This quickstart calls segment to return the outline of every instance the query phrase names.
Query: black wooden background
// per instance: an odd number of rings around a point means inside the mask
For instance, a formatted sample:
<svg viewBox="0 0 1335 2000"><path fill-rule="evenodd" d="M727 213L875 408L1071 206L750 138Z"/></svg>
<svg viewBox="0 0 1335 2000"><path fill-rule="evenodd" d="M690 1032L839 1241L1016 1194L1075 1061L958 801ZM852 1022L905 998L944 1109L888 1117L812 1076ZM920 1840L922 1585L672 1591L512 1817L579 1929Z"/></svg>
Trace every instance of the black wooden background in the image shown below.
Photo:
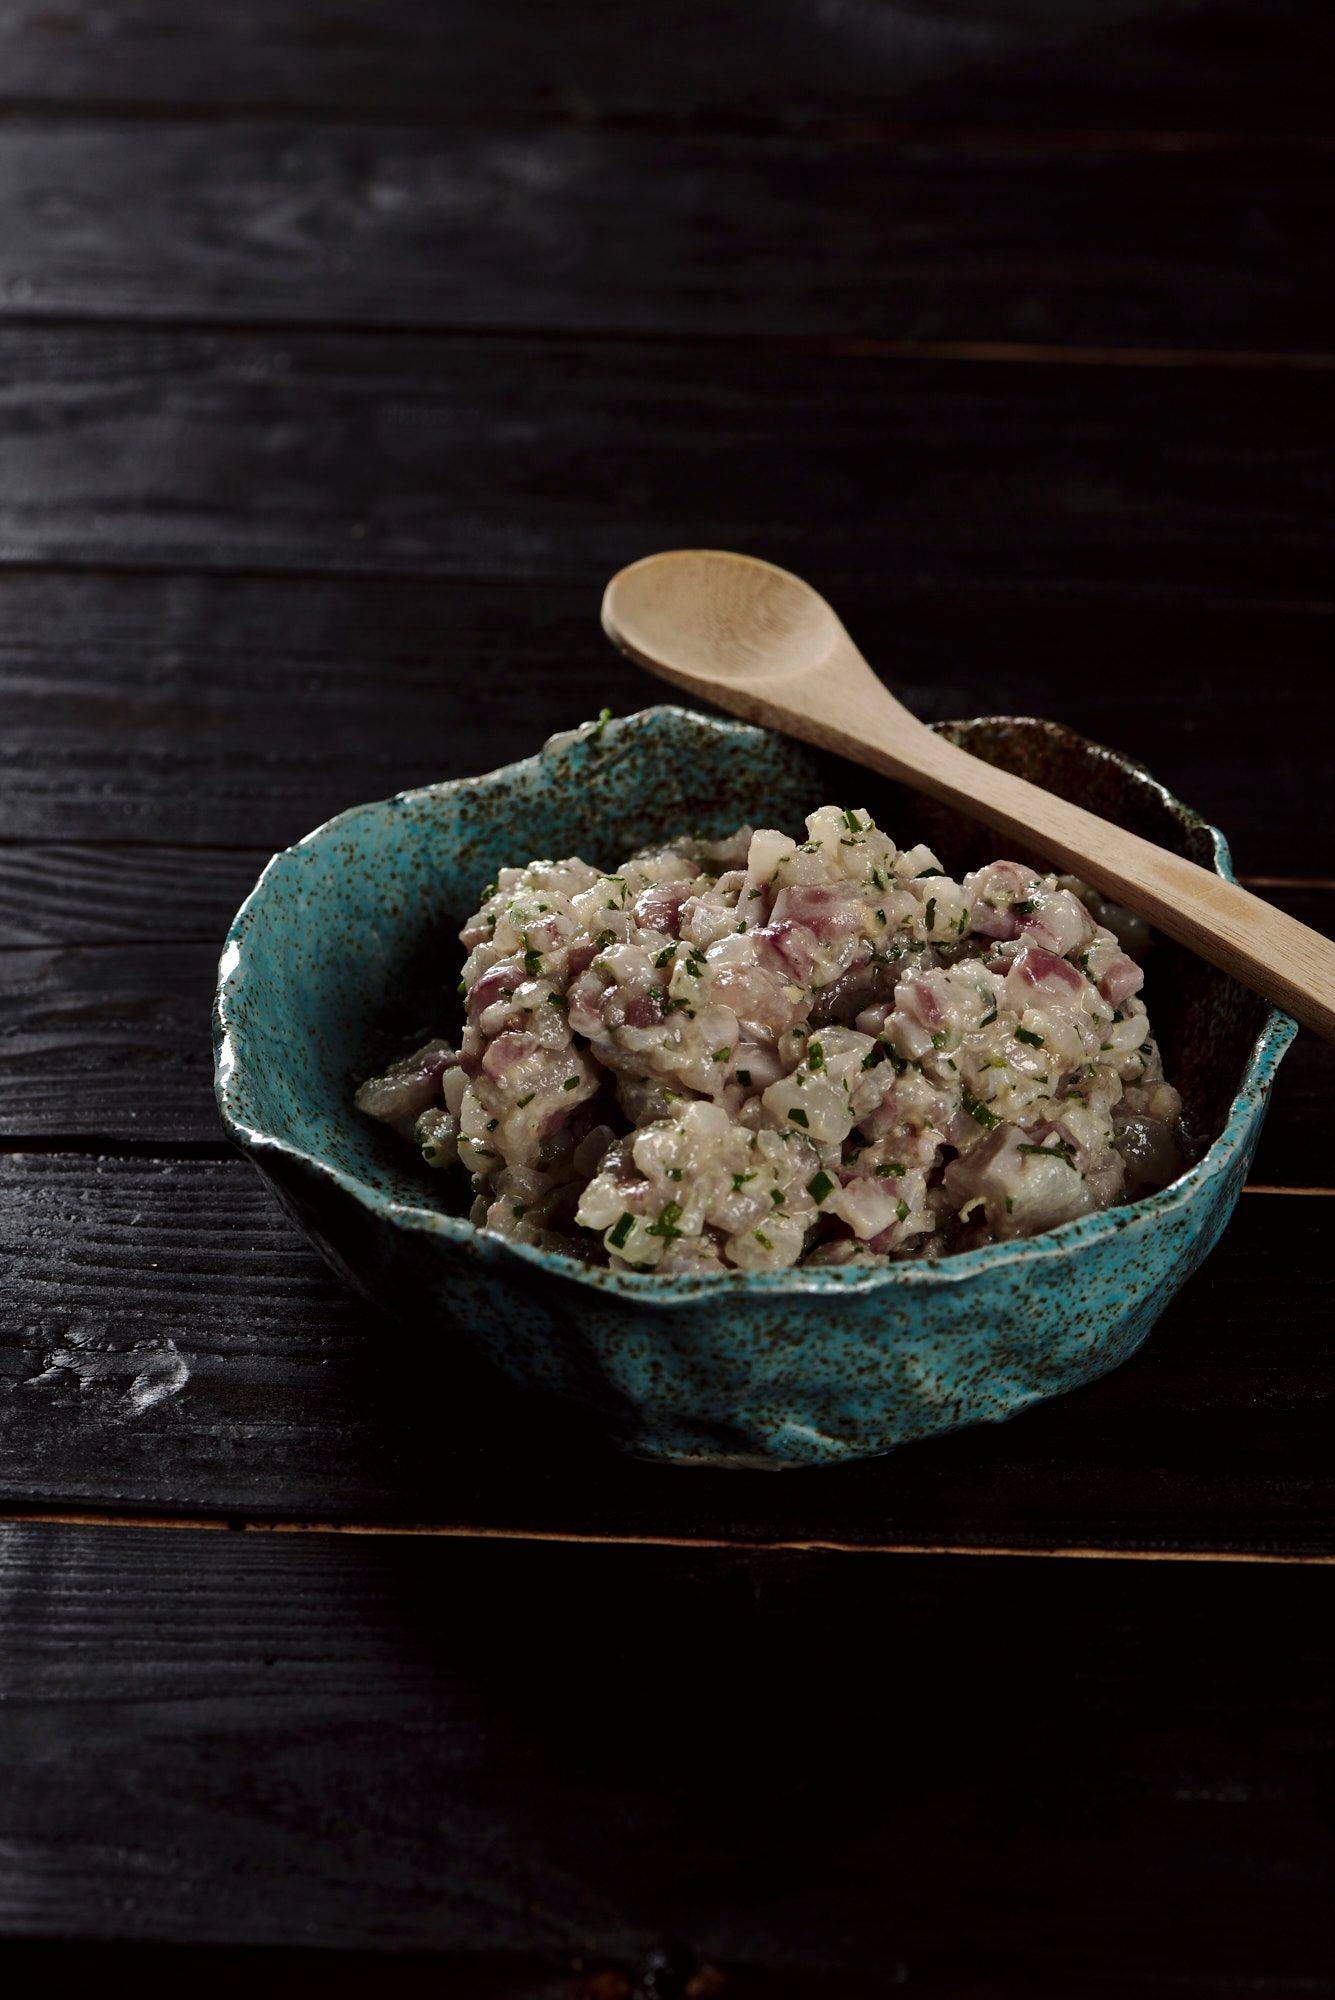
<svg viewBox="0 0 1335 2000"><path fill-rule="evenodd" d="M1334 1991L1335 1732L1331 1711L1331 1054L1305 1036L1285 1065L1254 1179L1228 1237L1131 1366L1027 1417L840 1474L711 1476L635 1466L453 1352L431 1355L343 1294L220 1137L211 1097L206 1015L221 932L269 852L349 803L527 754L554 728L659 698L599 637L595 611L609 570L657 546L706 541L790 562L832 595L875 663L923 715L1037 711L1128 749L1229 831L1241 873L1305 920L1335 931L1331 570L1335 17L1323 0L682 0L636 9L599 0L0 0L0 1230L7 1306L0 1337L0 1965L99 1977L328 1976L481 2000L1169 1994L1303 1996Z"/></svg>

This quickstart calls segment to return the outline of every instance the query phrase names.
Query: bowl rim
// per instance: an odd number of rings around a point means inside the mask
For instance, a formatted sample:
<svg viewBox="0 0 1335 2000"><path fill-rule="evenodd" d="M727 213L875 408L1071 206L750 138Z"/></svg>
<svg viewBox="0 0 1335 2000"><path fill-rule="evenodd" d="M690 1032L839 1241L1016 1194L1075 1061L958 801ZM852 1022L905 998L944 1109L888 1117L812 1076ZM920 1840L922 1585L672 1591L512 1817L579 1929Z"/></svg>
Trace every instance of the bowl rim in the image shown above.
<svg viewBox="0 0 1335 2000"><path fill-rule="evenodd" d="M334 1186L395 1227L446 1240L470 1257L496 1265L515 1259L548 1275L660 1306L753 1291L826 1295L875 1292L885 1288L962 1283L1024 1262L1048 1262L1113 1239L1132 1226L1149 1226L1190 1206L1201 1191L1223 1174L1298 1027L1293 1018L1272 1007L1249 1053L1222 1129L1199 1159L1167 1187L1137 1200L1068 1221L1034 1236L951 1254L939 1260L891 1262L882 1267L797 1265L775 1272L730 1271L665 1274L616 1270L478 1229L467 1218L391 1198L310 1150L247 1122L234 1098L246 1065L234 1007L244 978L244 945L273 879L289 857L328 840L355 820L424 798L440 798L502 777L537 776L544 759L604 735L612 745L625 731L681 724L735 739L779 734L729 718L716 718L673 704L658 704L623 717L604 717L552 736L535 753L489 772L431 783L344 809L272 856L230 923L220 960L213 1012L216 1099L227 1134L262 1168L267 1158L290 1162ZM1229 845L1223 833L1173 794L1138 761L1044 717L992 715L933 723L938 733L978 723L1021 723L1054 733L1075 748L1109 760L1150 786L1179 818L1205 830L1211 842L1214 871L1226 880L1235 880Z"/></svg>

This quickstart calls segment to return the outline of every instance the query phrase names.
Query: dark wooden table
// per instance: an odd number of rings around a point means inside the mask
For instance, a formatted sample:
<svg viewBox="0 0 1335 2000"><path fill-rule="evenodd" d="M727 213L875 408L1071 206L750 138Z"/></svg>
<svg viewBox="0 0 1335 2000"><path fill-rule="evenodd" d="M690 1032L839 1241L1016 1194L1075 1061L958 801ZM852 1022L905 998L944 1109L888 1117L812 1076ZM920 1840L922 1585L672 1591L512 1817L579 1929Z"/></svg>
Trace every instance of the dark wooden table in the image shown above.
<svg viewBox="0 0 1335 2000"><path fill-rule="evenodd" d="M596 630L604 575L652 547L704 540L791 562L833 595L871 656L924 715L1032 710L1129 749L1229 831L1243 876L1312 923L1335 930L1331 565L1333 19L1323 0L1119 0L550 7L533 0L16 0L0 9L0 1225L7 1306L0 1338L0 1964L99 1977L327 1976L329 1950L368 1987L526 2000L833 1995L1329 1994L1335 1743L1331 1709L1332 1054L1305 1037L1285 1065L1255 1177L1226 1240L1129 1367L1027 1417L839 1474L721 1476L641 1467L502 1388L466 1353L428 1354L344 1294L221 1138L211 1099L207 1015L219 937L267 854L347 804L528 753L555 727L657 698Z"/></svg>

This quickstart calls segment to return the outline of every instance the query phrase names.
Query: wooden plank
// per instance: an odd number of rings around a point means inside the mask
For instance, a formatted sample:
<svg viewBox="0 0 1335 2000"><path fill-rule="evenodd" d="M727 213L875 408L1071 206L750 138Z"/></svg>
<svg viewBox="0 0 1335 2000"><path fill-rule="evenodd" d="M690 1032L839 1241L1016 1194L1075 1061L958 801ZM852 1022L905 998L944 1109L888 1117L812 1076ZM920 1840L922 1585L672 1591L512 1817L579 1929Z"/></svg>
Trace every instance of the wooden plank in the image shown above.
<svg viewBox="0 0 1335 2000"><path fill-rule="evenodd" d="M444 777L474 773L536 750L546 735L607 706L622 714L671 694L613 653L596 626L601 573L581 583L530 586L406 581L0 573L0 840L39 842L42 859L0 858L0 934L13 944L120 938L134 906L135 853L125 856L126 887L113 886L114 859L71 859L64 876L51 842L228 844L272 851L350 804ZM1049 715L1146 761L1177 793L1228 831L1241 872L1335 877L1335 828L1311 815L1310 802L1335 790L1333 735L1309 724L1329 671L1333 632L1329 615L1218 605L1138 604L1005 588L931 592L900 576L857 587L816 569L866 652L914 710L931 719L1003 711ZM193 917L157 867L145 933L163 937L216 937L256 870L226 859L190 863ZM1264 662L1266 700L1256 701L1258 662Z"/></svg>
<svg viewBox="0 0 1335 2000"><path fill-rule="evenodd" d="M538 0L454 0L446 26L432 0L328 0L315 15L303 0L197 0L187 9L166 0L65 0L58 10L31 2L0 12L0 75L5 100L14 106L115 105L146 111L183 105L419 118L444 125L486 113L565 114L573 120L644 118L800 127L816 121L904 120L1149 127L1180 133L1201 125L1326 134L1332 37L1329 12L1316 0L1197 0L1186 10L1143 0L1087 0L1060 10L976 0L925 9L846 1L779 0L767 10L762 52L730 11L707 0L667 0L655 10L652 52L614 0L555 10Z"/></svg>
<svg viewBox="0 0 1335 2000"><path fill-rule="evenodd" d="M821 1991L869 1997L890 1979L923 1993L1121 1994L1320 1993L1328 1960L1329 1835L1314 1777L1334 1751L1322 1580L1305 1573L1147 1565L896 1563L699 1553L260 1541L250 1537L9 1529L0 1541L3 1796L0 1927L8 1935L436 1952L445 1993L576 2000L628 1995L666 1935L686 1968L713 1967L719 2000Z"/></svg>
<svg viewBox="0 0 1335 2000"><path fill-rule="evenodd" d="M1132 1363L1098 1384L999 1427L984 1427L845 1471L783 1476L658 1468L618 1457L573 1415L524 1399L458 1343L399 1331L346 1293L287 1224L252 1171L240 1162L103 1160L45 1155L0 1160L0 1224L11 1304L0 1338L0 1432L5 1440L0 1498L8 1508L158 1510L174 1514L430 1523L479 1531L884 1546L1227 1552L1335 1557L1335 1502L1328 1447L1329 1345L1312 1337L1331 1312L1330 1198L1248 1194L1222 1244Z"/></svg>
<svg viewBox="0 0 1335 2000"><path fill-rule="evenodd" d="M1335 347L1335 307L1325 250L1331 234L1332 185L1305 150L1251 145L1143 152L1088 143L1013 146L979 139L868 141L684 132L666 146L658 133L561 126L411 129L83 122L0 126L0 240L4 246L3 314L228 322L237 320L414 327L821 338L1314 352Z"/></svg>
<svg viewBox="0 0 1335 2000"><path fill-rule="evenodd" d="M1156 603L1180 599L1320 600L1330 584L1321 522L1330 510L1329 471L1318 441L1335 392L1335 374L1219 369L956 365L865 357L840 365L804 351L433 337L0 328L0 374L10 386L0 556L4 563L564 578L592 583L644 549L710 537L800 567L827 582L1077 589Z"/></svg>
<svg viewBox="0 0 1335 2000"><path fill-rule="evenodd" d="M196 946L110 946L0 951L0 1035L6 1058L0 1069L0 1136L31 1138L56 1136L153 1141L217 1141L220 1131L212 1101L208 1014L222 934L215 943Z"/></svg>
<svg viewBox="0 0 1335 2000"><path fill-rule="evenodd" d="M270 848L211 849L149 844L122 846L67 842L0 845L0 935L5 947L100 945L136 946L189 941L217 947L240 903L270 856Z"/></svg>

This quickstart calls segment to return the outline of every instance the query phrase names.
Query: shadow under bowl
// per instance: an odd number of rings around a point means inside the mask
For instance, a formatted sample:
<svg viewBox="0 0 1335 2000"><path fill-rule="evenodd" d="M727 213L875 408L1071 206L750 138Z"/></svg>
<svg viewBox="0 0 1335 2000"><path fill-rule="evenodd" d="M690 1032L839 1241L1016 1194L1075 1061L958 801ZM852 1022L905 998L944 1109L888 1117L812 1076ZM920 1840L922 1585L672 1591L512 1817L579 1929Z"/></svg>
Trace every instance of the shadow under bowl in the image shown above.
<svg viewBox="0 0 1335 2000"><path fill-rule="evenodd" d="M994 1421L1095 1379L1128 1357L1220 1236L1248 1174L1273 1077L1295 1024L1201 960L1163 940L1151 954L1145 995L1169 1076L1182 1093L1195 1164L1165 1191L1036 1236L931 1262L668 1277L612 1272L472 1229L462 1175L433 1176L407 1147L353 1109L354 1087L411 1039L458 1028L458 929L499 867L545 852L612 866L632 850L691 828L719 835L746 821L793 830L822 802L867 807L901 845L925 838L955 875L993 856L993 836L965 818L867 772L772 733L669 706L553 737L539 755L493 772L350 809L272 859L231 927L222 957L214 1018L217 1093L223 1120L292 1217L348 1282L434 1343L468 1335L518 1384L584 1405L629 1450L674 1462L780 1467L856 1460L971 1423ZM1130 761L1049 722L999 716L938 725L956 743L1230 878L1225 839Z"/></svg>

